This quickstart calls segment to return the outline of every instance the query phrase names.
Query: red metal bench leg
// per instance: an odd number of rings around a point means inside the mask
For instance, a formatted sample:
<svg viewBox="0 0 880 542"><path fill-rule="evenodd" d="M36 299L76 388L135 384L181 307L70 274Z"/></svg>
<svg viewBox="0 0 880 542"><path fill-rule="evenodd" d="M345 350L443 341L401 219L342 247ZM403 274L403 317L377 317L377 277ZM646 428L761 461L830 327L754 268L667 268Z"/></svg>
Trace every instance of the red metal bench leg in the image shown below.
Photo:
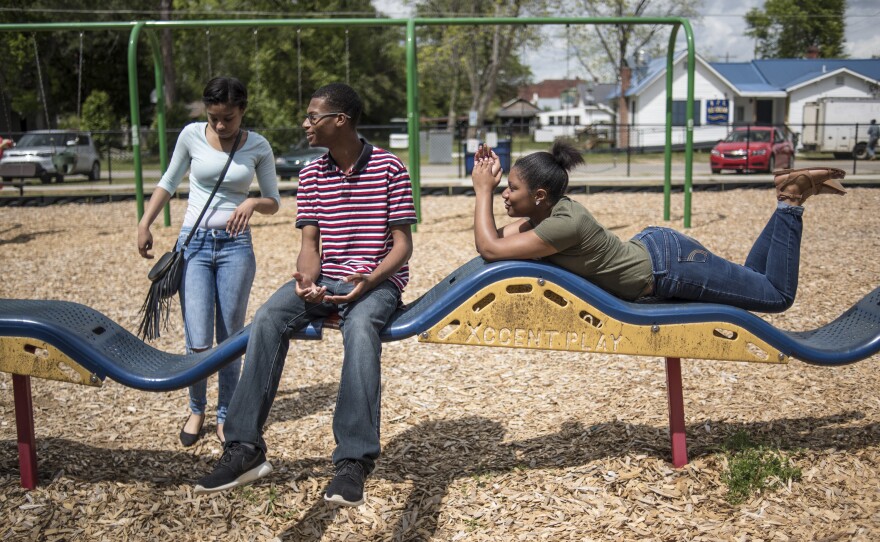
<svg viewBox="0 0 880 542"><path fill-rule="evenodd" d="M681 370L681 363L680 358L667 358L666 363L667 386L669 409L669 422L673 465L677 468L682 467L688 463L687 455L685 425Z"/></svg>
<svg viewBox="0 0 880 542"><path fill-rule="evenodd" d="M36 487L38 480L36 450L30 376L17 375L13 374L13 388L15 409L21 485L25 488L32 489Z"/></svg>

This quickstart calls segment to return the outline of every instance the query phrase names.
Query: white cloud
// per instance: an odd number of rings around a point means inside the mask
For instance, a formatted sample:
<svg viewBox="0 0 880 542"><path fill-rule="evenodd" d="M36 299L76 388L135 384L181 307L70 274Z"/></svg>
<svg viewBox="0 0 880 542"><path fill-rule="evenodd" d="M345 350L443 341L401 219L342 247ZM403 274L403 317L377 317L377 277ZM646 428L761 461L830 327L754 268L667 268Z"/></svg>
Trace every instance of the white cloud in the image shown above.
<svg viewBox="0 0 880 542"><path fill-rule="evenodd" d="M694 41L695 51L711 61L726 61L735 62L752 60L754 51L754 43L753 39L745 35L745 22L743 16L708 16L692 24L694 35ZM680 29L676 47L684 48L686 44L682 31Z"/></svg>

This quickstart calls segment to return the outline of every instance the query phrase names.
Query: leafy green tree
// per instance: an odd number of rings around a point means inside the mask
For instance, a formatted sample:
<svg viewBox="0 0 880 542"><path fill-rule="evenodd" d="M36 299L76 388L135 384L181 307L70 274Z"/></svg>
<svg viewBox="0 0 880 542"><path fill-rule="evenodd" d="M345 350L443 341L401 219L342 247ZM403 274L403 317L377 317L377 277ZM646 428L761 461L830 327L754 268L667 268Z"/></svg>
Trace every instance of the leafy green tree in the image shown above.
<svg viewBox="0 0 880 542"><path fill-rule="evenodd" d="M98 90L90 93L84 102L82 108L81 129L97 132L94 136L95 141L99 148L103 148L111 138L107 133L99 133L116 129L119 125L119 119L113 112L110 96L107 92Z"/></svg>
<svg viewBox="0 0 880 542"><path fill-rule="evenodd" d="M85 100L82 107L82 129L102 131L110 130L118 125L118 120L113 113L110 98L108 93L104 91L94 91Z"/></svg>
<svg viewBox="0 0 880 542"><path fill-rule="evenodd" d="M458 111L477 111L477 126L482 125L492 104L497 104L500 95L506 98L515 97L516 89L530 77L530 70L521 63L518 54L527 43L534 47L539 45L538 33L535 27L498 25L430 27L420 31L419 58L421 103L423 112L432 116L444 115L451 120L457 118ZM546 3L542 0L500 0L490 3L459 0L415 0L418 17L512 17L546 14ZM450 122L449 128L453 130L454 122Z"/></svg>
<svg viewBox="0 0 880 542"><path fill-rule="evenodd" d="M817 47L819 56L826 58L838 58L845 57L845 28L844 17L846 6L845 0L766 0L762 8L752 8L745 16L747 27L746 35L756 39L755 56L759 58L799 58L805 55L810 48Z"/></svg>
<svg viewBox="0 0 880 542"><path fill-rule="evenodd" d="M334 81L347 81L363 95L366 107L363 123L387 123L391 117L405 115L405 66L402 28L385 26L367 27L344 27L272 28L224 27L174 30L159 33L167 82L165 87L169 129L179 128L194 115L201 116L190 104L199 103L205 82L215 75L235 75L249 86L250 99L248 125L268 128L267 136L278 149L302 137L301 122L309 97L319 86ZM0 31L0 92L8 109L26 119L26 129L57 125L58 119L74 115L78 108L77 98L101 90L108 94L114 117L122 119L129 117L127 58L129 31L90 30L83 32L82 88L79 84L79 35L78 31L21 33ZM341 13L354 17L378 17L369 0L301 0L295 3L272 0L165 0L104 0L99 11L90 0L10 0L19 8L0 10L0 22L121 21L171 19L214 19L274 17L296 18L333 17ZM138 87L142 125L149 126L154 120L155 106L150 99L154 85L152 53L144 37L138 48ZM39 84L33 40L37 43L43 85ZM39 88L45 88L45 109Z"/></svg>
<svg viewBox="0 0 880 542"><path fill-rule="evenodd" d="M175 30L172 35L178 99L180 103L199 102L204 85L212 76L229 75L237 77L247 85L249 93L248 125L259 127L278 151L303 138L301 125L311 94L321 86L334 81L347 82L357 90L365 102L365 114L360 124L386 124L393 117L406 116L406 69L403 45L403 28L387 26L315 27L285 27L232 27ZM355 14L359 17L376 18L378 14L369 0L301 0L294 4L280 4L270 0L230 1L206 0L174 0L175 12L186 13L188 17L227 18L226 12L270 13L288 18L331 18L337 13Z"/></svg>
<svg viewBox="0 0 880 542"><path fill-rule="evenodd" d="M0 54L4 60L0 65L0 87L6 106L11 110L0 115L0 122L6 123L7 114L14 113L25 120L24 125L13 129L34 129L40 127L55 127L58 119L74 113L82 106L76 102L98 89L107 92L115 116L127 115L129 109L127 67L128 30L87 30L82 32L82 64L80 60L80 40L79 31L63 31L13 32L0 32ZM106 0L97 12L94 3L88 0L16 0L0 13L0 23L44 23L67 21L99 22L131 20L133 13L149 14L155 0ZM152 61L147 47L141 47L138 53L139 72L152 74ZM138 90L148 97L153 84L147 77L141 77Z"/></svg>

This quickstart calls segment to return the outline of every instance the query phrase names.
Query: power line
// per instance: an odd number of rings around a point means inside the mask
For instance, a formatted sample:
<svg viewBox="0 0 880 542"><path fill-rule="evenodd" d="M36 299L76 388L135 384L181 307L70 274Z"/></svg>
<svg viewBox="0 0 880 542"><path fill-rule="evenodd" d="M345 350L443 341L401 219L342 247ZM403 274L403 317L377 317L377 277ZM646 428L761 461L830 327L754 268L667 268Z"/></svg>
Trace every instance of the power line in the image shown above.
<svg viewBox="0 0 880 542"><path fill-rule="evenodd" d="M218 16L245 16L249 17L258 16L265 18L290 18L286 16L294 15L301 17L354 16L381 17L381 13L365 11L333 11L311 12L300 12L292 11L279 13L278 11L256 11L216 10L205 11L197 10L174 10L173 15L198 16L208 16L214 20ZM160 17L159 10L98 10L65 9L59 8L52 9L36 8L0 8L0 12L29 14L33 13L42 14L48 13L59 14L72 14L93 15L98 14L109 15L139 15L155 17ZM119 17L124 20L127 17Z"/></svg>

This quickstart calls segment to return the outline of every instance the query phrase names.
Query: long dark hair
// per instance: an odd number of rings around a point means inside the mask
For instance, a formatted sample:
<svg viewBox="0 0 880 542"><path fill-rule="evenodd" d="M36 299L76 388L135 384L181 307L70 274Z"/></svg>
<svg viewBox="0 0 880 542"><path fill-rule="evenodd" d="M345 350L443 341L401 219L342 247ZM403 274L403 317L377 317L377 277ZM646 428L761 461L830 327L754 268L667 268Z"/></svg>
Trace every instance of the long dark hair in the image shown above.
<svg viewBox="0 0 880 542"><path fill-rule="evenodd" d="M516 161L513 168L517 171L518 176L526 183L530 193L534 193L537 189L544 189L548 195L548 201L551 205L559 200L567 191L569 180L569 172L575 167L584 163L583 157L578 149L568 142L557 140L549 152L543 151L532 153Z"/></svg>
<svg viewBox="0 0 880 542"><path fill-rule="evenodd" d="M207 106L222 104L229 104L237 106L243 110L246 109L248 102L248 94L245 85L239 80L233 77L221 76L210 80L205 87L203 93L203 103Z"/></svg>

